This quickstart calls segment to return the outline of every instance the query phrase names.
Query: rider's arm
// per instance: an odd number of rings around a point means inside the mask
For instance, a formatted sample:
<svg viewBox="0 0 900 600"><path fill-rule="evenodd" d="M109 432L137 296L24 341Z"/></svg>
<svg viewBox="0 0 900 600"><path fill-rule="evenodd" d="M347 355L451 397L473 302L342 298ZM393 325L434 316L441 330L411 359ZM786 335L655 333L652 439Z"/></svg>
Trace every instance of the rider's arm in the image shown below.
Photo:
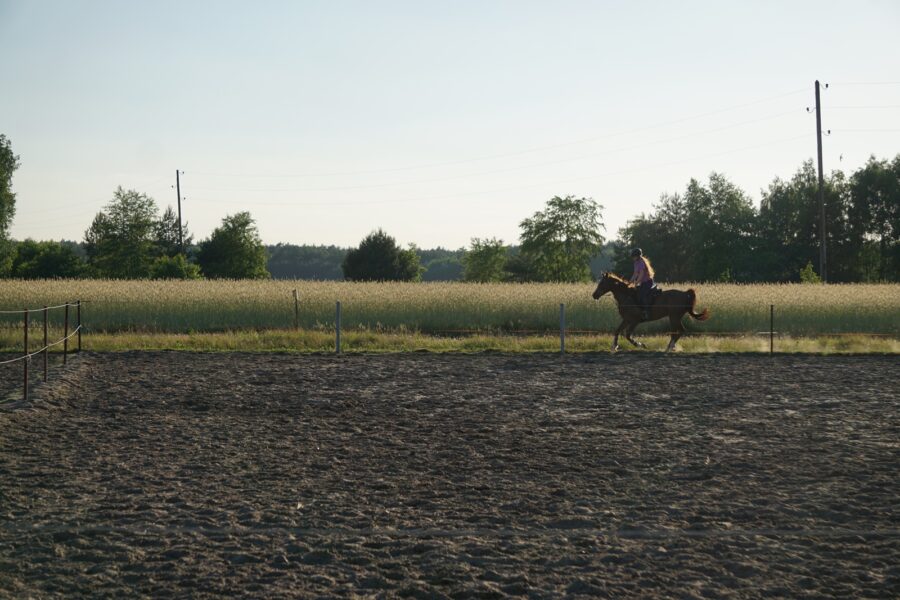
<svg viewBox="0 0 900 600"><path fill-rule="evenodd" d="M629 282L636 284L641 278L646 268L643 260L635 261L634 272Z"/></svg>

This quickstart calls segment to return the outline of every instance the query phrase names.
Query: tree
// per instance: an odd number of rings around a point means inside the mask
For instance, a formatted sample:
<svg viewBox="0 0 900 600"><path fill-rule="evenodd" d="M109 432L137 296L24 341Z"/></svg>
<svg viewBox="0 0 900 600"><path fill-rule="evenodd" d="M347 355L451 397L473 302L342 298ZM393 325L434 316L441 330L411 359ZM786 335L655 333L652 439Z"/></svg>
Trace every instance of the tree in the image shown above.
<svg viewBox="0 0 900 600"><path fill-rule="evenodd" d="M151 197L133 190L124 190L120 185L114 193L114 197L104 210L96 215L90 227L85 234L85 242L89 263L101 276L111 278L145 278L149 276L150 265L157 254L155 234L158 223L156 203Z"/></svg>
<svg viewBox="0 0 900 600"><path fill-rule="evenodd" d="M15 278L28 279L67 278L77 278L86 275L86 263L68 246L64 246L58 242L48 241L39 242L28 239L16 245L16 251L12 263L11 276Z"/></svg>
<svg viewBox="0 0 900 600"><path fill-rule="evenodd" d="M897 281L900 277L900 153L890 163L886 160L878 161L872 156L865 166L851 176L849 184L849 197L848 220L851 231L851 243L856 250L860 270L859 277L864 280Z"/></svg>
<svg viewBox="0 0 900 600"><path fill-rule="evenodd" d="M423 281L458 281L462 279L463 271L463 266L459 258L452 256L442 258L434 259L424 264L422 278ZM422 260L420 255L420 261Z"/></svg>
<svg viewBox="0 0 900 600"><path fill-rule="evenodd" d="M670 281L686 281L691 279L695 271L688 257L691 250L691 242L687 235L687 217L688 211L683 197L678 194L663 194L651 215L642 214L630 221L618 232L621 242L613 247L614 272L629 278L633 268L633 260L630 255L631 249L639 246L646 256L652 260L655 269L663 279Z"/></svg>
<svg viewBox="0 0 900 600"><path fill-rule="evenodd" d="M186 222L182 227L182 235L184 243L184 249L180 243L178 218L171 206L168 206L156 224L155 231L155 242L159 256L173 257L186 252L186 249L192 245L193 238L189 233Z"/></svg>
<svg viewBox="0 0 900 600"><path fill-rule="evenodd" d="M422 281L460 281L463 277L464 267L462 261L466 251L462 248L451 250L439 247L429 250L417 249L419 260L423 268Z"/></svg>
<svg viewBox="0 0 900 600"><path fill-rule="evenodd" d="M775 179L763 193L757 222L756 259L760 279L772 281L798 281L799 273L808 261L818 266L820 251L820 209L818 199L818 177L813 161L805 161L790 180ZM828 269L828 281L855 280L856 259L850 237L850 222L848 218L849 196L844 175L838 171L825 178L824 196L826 209Z"/></svg>
<svg viewBox="0 0 900 600"><path fill-rule="evenodd" d="M604 239L600 232L604 227L601 220L602 207L590 198L561 197L557 196L548 201L546 210L537 212L534 216L521 222L521 251L534 264L537 278L546 281L573 282L590 280L590 259L600 252Z"/></svg>
<svg viewBox="0 0 900 600"><path fill-rule="evenodd" d="M726 274L738 281L752 280L754 239L756 212L750 197L721 174L711 173L707 187L691 178L684 196L685 219L688 254L687 259L694 266L693 280L708 281L720 280Z"/></svg>
<svg viewBox="0 0 900 600"><path fill-rule="evenodd" d="M342 264L342 268L345 279L355 281L420 281L422 270L420 264L419 257L414 247L407 250L400 248L393 237L379 229L367 236L362 240L358 248L349 250Z"/></svg>
<svg viewBox="0 0 900 600"><path fill-rule="evenodd" d="M507 278L506 266L508 258L508 251L502 240L494 238L488 239L472 238L470 248L463 258L464 272L464 281L485 283L502 281Z"/></svg>
<svg viewBox="0 0 900 600"><path fill-rule="evenodd" d="M10 141L5 135L0 134L0 277L9 272L13 257L13 248L8 237L8 231L15 213L15 195L12 190L12 178L13 174L20 164L19 157L12 152Z"/></svg>
<svg viewBox="0 0 900 600"><path fill-rule="evenodd" d="M249 212L240 212L234 215L226 216L222 221L222 225L214 230L209 239L202 241L197 254L197 260L204 275L211 278L248 279L263 279L272 277L266 268L267 256L266 249L263 245L254 222Z"/></svg>
<svg viewBox="0 0 900 600"><path fill-rule="evenodd" d="M267 246L268 255L267 268L274 279L339 280L343 279L341 264L347 253L346 249L333 246L302 246L280 243L273 246Z"/></svg>
<svg viewBox="0 0 900 600"><path fill-rule="evenodd" d="M199 266L188 261L183 254L177 254L174 256L160 256L153 262L150 268L150 279L200 279L202 278Z"/></svg>
<svg viewBox="0 0 900 600"><path fill-rule="evenodd" d="M806 284L818 284L822 282L822 280L816 272L811 261L808 261L806 266L800 270L799 274L800 282Z"/></svg>

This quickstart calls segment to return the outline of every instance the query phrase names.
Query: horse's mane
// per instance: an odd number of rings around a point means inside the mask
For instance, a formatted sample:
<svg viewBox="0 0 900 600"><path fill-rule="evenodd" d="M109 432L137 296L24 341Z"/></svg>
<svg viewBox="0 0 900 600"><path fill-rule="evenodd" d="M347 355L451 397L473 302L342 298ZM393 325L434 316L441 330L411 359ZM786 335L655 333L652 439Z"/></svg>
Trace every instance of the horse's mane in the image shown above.
<svg viewBox="0 0 900 600"><path fill-rule="evenodd" d="M630 285L628 281L623 278L612 272L608 272L604 274L606 277L615 281L627 285L625 286Z"/></svg>

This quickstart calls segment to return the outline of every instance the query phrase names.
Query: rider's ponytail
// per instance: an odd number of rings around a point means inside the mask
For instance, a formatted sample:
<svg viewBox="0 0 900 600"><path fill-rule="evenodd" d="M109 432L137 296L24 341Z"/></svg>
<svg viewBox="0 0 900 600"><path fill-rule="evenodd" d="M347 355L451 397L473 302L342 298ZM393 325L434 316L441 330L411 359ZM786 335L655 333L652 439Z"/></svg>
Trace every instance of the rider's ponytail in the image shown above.
<svg viewBox="0 0 900 600"><path fill-rule="evenodd" d="M655 274L654 270L649 259L645 256L641 256L641 258L644 262L649 276L651 279L654 278Z"/></svg>

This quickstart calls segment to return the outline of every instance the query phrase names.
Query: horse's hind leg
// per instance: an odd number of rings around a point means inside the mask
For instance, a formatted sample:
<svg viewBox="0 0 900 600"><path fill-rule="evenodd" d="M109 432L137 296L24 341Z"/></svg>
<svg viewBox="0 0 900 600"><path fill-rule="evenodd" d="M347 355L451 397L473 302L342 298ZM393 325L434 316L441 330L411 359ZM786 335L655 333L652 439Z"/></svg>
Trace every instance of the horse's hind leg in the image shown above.
<svg viewBox="0 0 900 600"><path fill-rule="evenodd" d="M612 346L612 352L617 352L620 348L618 343L618 339L621 332L627 323L623 320L614 332L614 336Z"/></svg>
<svg viewBox="0 0 900 600"><path fill-rule="evenodd" d="M626 329L625 334L626 339L633 345L636 347L645 348L646 346L642 343L633 339L633 333L638 323L634 323L629 325Z"/></svg>
<svg viewBox="0 0 900 600"><path fill-rule="evenodd" d="M684 331L684 328L680 318L670 315L671 334L670 341L665 352L674 351L676 343Z"/></svg>

